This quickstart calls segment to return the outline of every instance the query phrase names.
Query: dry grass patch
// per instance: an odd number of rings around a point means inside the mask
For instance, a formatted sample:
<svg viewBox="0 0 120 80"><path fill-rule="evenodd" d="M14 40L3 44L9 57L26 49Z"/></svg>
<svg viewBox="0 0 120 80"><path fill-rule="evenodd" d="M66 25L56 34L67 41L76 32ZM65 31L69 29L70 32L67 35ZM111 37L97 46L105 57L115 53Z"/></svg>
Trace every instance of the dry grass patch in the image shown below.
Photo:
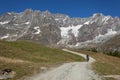
<svg viewBox="0 0 120 80"><path fill-rule="evenodd" d="M102 80L117 80L117 79L109 77L110 78L105 78Z"/></svg>
<svg viewBox="0 0 120 80"><path fill-rule="evenodd" d="M33 62L22 60L18 59L14 59L5 57L1 57L0 55L0 61L2 61L8 63L31 63Z"/></svg>

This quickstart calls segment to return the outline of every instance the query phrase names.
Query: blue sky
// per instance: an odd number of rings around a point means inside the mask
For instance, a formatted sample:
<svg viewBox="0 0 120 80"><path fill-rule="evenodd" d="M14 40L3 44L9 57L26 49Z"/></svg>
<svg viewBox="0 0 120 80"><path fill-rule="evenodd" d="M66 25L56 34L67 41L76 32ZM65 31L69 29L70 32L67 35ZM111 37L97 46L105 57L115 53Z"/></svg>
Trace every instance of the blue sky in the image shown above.
<svg viewBox="0 0 120 80"><path fill-rule="evenodd" d="M71 17L87 17L92 16L93 13L103 13L105 15L110 15L114 17L115 16L119 16L120 18L120 0L0 0L0 14L2 14L8 12L22 12L26 9L29 9L30 8L34 10L38 10L43 11L48 10L53 13L60 13L69 15Z"/></svg>

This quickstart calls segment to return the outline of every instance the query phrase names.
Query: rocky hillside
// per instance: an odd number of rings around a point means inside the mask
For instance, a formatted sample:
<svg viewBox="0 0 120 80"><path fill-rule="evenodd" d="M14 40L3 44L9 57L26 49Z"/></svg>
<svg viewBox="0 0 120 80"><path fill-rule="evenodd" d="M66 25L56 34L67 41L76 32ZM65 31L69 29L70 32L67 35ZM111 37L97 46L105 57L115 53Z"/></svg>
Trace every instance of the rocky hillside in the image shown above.
<svg viewBox="0 0 120 80"><path fill-rule="evenodd" d="M97 44L100 44L105 42L109 40L116 35L119 34L120 28L120 19L117 17L106 16L100 13L93 14L93 16L86 18L71 18L67 15L61 14L53 14L48 11L41 12L36 10L34 11L30 9L28 9L23 12L19 13L9 12L11 13L6 13L0 16L0 39L3 40L13 41L20 40L29 40L41 43L47 45L54 45L63 46L80 48L87 47L96 47Z"/></svg>
<svg viewBox="0 0 120 80"><path fill-rule="evenodd" d="M96 51L100 51L106 54L112 55L115 56L120 57L120 42L119 44L120 40L120 35L117 35L107 41L103 43L98 45L96 49L98 50Z"/></svg>

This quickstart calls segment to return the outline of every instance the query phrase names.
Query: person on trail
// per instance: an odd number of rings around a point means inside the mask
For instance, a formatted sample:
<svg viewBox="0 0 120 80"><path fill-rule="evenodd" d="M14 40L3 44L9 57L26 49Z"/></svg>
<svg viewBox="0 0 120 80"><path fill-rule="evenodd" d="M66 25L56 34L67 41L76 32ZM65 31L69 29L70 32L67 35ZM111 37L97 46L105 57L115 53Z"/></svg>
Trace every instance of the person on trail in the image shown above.
<svg viewBox="0 0 120 80"><path fill-rule="evenodd" d="M90 55L86 54L86 59L88 63L89 60L89 56Z"/></svg>

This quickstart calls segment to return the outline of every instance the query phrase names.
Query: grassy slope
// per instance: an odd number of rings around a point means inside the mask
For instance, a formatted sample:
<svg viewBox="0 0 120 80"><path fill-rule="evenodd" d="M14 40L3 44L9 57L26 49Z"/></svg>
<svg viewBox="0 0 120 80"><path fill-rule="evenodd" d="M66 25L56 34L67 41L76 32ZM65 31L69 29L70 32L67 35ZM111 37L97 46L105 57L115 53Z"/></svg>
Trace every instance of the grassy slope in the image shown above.
<svg viewBox="0 0 120 80"><path fill-rule="evenodd" d="M93 64L93 68L100 74L103 75L107 75L112 74L110 75L115 74L116 74L120 75L120 58L110 56L102 54L103 53L97 53L88 51L84 51L80 50L79 52L83 53L87 53L88 54L97 60L96 63Z"/></svg>
<svg viewBox="0 0 120 80"><path fill-rule="evenodd" d="M42 45L37 44L32 42L22 41L12 42L0 41L0 57L4 57L9 60L9 59L13 59L17 61L17 59L25 61L27 61L30 63L24 62L23 63L8 61L0 60L0 70L4 69L5 68L11 68L17 72L17 74L15 78L13 79L9 79L11 80L15 80L26 75L30 75L41 71L40 68L41 66L45 66L48 67L57 65L67 62L79 61L83 61L84 60L83 58L73 54L71 54L67 52L61 51L63 50L49 48Z"/></svg>
<svg viewBox="0 0 120 80"><path fill-rule="evenodd" d="M97 53L88 51L79 50L75 50L75 51L83 53L88 54L97 60L93 65L93 68L98 74L103 75L120 75L120 58L115 57L106 55L101 53ZM105 79L108 80L114 80L112 78L110 79Z"/></svg>

